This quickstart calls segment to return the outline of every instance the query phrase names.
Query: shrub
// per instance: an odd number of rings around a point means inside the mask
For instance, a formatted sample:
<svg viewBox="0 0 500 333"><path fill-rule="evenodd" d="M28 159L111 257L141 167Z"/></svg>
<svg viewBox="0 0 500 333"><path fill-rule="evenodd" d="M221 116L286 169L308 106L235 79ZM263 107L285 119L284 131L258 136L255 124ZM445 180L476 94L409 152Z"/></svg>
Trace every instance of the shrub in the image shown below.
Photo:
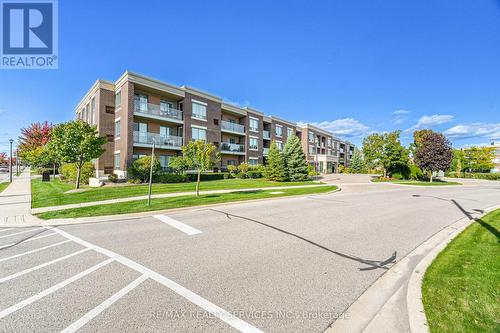
<svg viewBox="0 0 500 333"><path fill-rule="evenodd" d="M108 180L113 183L117 183L118 181L118 176L115 174L111 174L108 176Z"/></svg>
<svg viewBox="0 0 500 333"><path fill-rule="evenodd" d="M60 179L67 182L76 182L77 174L77 169L76 165L72 163L67 163L69 164L64 164L60 167L59 171L60 175ZM88 184L91 177L95 177L95 170L94 165L90 162L86 162L82 165L80 178L80 182L84 184Z"/></svg>
<svg viewBox="0 0 500 333"><path fill-rule="evenodd" d="M395 180L402 180L404 178L403 175L402 175L399 173L394 173L393 175L392 173L392 178Z"/></svg>
<svg viewBox="0 0 500 333"><path fill-rule="evenodd" d="M129 178L127 181L128 183L133 184L139 184L143 182L139 179Z"/></svg>
<svg viewBox="0 0 500 333"><path fill-rule="evenodd" d="M307 168L308 170L308 176L311 177L316 176L317 174L316 170L315 169L314 165L309 164Z"/></svg>
<svg viewBox="0 0 500 333"><path fill-rule="evenodd" d="M409 173L408 178L412 180L419 180L424 178L424 174L423 172L417 165L410 163L409 166Z"/></svg>
<svg viewBox="0 0 500 333"><path fill-rule="evenodd" d="M262 171L258 170L251 170L246 173L247 177L253 179L262 178L262 175L263 177Z"/></svg>
<svg viewBox="0 0 500 333"><path fill-rule="evenodd" d="M232 165L228 165L227 168L228 172L234 177L238 172L238 168L236 166Z"/></svg>
<svg viewBox="0 0 500 333"><path fill-rule="evenodd" d="M234 176L239 179L244 179L248 178L246 173L239 172L241 173L238 173Z"/></svg>
<svg viewBox="0 0 500 333"><path fill-rule="evenodd" d="M453 172L446 172L445 175L446 177L457 178L482 179L485 180L500 180L500 173L473 173Z"/></svg>
<svg viewBox="0 0 500 333"><path fill-rule="evenodd" d="M224 177L224 175L228 173L203 173L200 175L201 181L220 180L225 179ZM189 181L196 181L197 179L197 174L192 173L188 173L190 174L187 174Z"/></svg>
<svg viewBox="0 0 500 333"><path fill-rule="evenodd" d="M224 173L223 176L224 179L229 179L233 177L228 173Z"/></svg>
<svg viewBox="0 0 500 333"><path fill-rule="evenodd" d="M177 183L188 182L189 178L187 174L186 174L165 173L160 175L157 177L159 183Z"/></svg>
<svg viewBox="0 0 500 333"><path fill-rule="evenodd" d="M240 164L239 164L237 168L239 173L241 173L246 174L249 170L249 165L246 163L242 163Z"/></svg>
<svg viewBox="0 0 500 333"><path fill-rule="evenodd" d="M134 161L130 167L129 166L128 173L129 177L134 179L138 179L144 182L148 182L149 178L151 166L151 156L143 156ZM153 169L153 176L158 175L161 170L161 166L159 160L156 158L154 158Z"/></svg>

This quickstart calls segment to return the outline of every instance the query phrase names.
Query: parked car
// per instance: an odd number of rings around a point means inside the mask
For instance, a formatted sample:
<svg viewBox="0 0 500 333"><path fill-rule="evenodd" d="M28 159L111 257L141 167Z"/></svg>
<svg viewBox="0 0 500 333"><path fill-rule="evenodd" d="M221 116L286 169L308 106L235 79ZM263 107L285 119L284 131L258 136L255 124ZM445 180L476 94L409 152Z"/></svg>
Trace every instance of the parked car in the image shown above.
<svg viewBox="0 0 500 333"><path fill-rule="evenodd" d="M9 168L5 166L0 166L0 172L9 172Z"/></svg>

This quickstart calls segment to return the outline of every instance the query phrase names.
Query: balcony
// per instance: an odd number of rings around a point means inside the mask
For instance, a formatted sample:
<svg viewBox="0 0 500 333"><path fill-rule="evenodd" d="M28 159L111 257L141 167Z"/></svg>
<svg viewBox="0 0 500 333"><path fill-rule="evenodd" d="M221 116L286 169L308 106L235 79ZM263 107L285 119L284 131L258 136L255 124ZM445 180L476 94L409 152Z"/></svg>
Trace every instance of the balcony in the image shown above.
<svg viewBox="0 0 500 333"><path fill-rule="evenodd" d="M264 130L263 131L263 139L265 139L270 140L271 136L270 135L270 131Z"/></svg>
<svg viewBox="0 0 500 333"><path fill-rule="evenodd" d="M163 109L158 105L150 103L137 103L137 101L134 105L134 114L140 116L151 118L159 120L169 121L177 123L183 123L183 112L179 110L172 108L167 108Z"/></svg>
<svg viewBox="0 0 500 333"><path fill-rule="evenodd" d="M234 133L239 134L245 134L245 126L241 125L237 123L234 123L227 121L222 120L221 123L221 131Z"/></svg>
<svg viewBox="0 0 500 333"><path fill-rule="evenodd" d="M222 142L219 147L221 152L224 153L232 154L243 155L245 154L245 147L244 145Z"/></svg>
<svg viewBox="0 0 500 333"><path fill-rule="evenodd" d="M264 147L263 150L263 155L266 156L270 153L269 152L270 148L268 148Z"/></svg>
<svg viewBox="0 0 500 333"><path fill-rule="evenodd" d="M141 147L151 147L154 142L157 148L170 149L174 149L178 150L182 148L183 141L182 137L174 136L161 136L160 134L147 132L142 132L134 131L133 136L133 142L134 146Z"/></svg>

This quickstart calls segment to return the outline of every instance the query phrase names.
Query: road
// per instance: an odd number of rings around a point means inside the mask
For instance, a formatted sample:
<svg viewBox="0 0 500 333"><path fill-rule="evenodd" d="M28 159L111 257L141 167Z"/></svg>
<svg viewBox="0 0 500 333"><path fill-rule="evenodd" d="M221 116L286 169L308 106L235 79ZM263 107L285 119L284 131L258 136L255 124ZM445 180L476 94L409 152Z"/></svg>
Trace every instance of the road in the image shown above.
<svg viewBox="0 0 500 333"><path fill-rule="evenodd" d="M342 185L343 191L331 194L224 205L210 208L201 208L164 215L85 224L67 225L52 228L34 227L30 228L0 229L0 331L15 332L28 331L105 332L133 331L146 332L261 332L323 332L353 302L386 270L433 234L467 214L476 214L488 207L500 204L500 186L498 182L468 181L462 186L428 188L369 183L367 176L331 175L326 181Z"/></svg>

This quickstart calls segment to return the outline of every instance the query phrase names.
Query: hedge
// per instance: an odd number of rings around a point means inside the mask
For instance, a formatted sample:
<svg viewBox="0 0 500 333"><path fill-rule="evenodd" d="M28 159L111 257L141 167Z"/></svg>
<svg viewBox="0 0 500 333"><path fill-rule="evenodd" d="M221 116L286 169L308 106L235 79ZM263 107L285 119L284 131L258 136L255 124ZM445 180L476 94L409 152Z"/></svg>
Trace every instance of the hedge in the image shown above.
<svg viewBox="0 0 500 333"><path fill-rule="evenodd" d="M473 173L453 172L446 172L445 175L446 177L455 178L464 178L475 179L494 180L500 180L500 173Z"/></svg>
<svg viewBox="0 0 500 333"><path fill-rule="evenodd" d="M201 177L201 181L218 180L227 179L224 175L228 173L221 172L219 173L202 173L200 179ZM189 181L197 181L197 174L195 173L191 173L187 174Z"/></svg>
<svg viewBox="0 0 500 333"><path fill-rule="evenodd" d="M156 177L158 182L161 183L178 183L186 182L190 181L188 175L184 174L166 173L162 174L161 174Z"/></svg>

